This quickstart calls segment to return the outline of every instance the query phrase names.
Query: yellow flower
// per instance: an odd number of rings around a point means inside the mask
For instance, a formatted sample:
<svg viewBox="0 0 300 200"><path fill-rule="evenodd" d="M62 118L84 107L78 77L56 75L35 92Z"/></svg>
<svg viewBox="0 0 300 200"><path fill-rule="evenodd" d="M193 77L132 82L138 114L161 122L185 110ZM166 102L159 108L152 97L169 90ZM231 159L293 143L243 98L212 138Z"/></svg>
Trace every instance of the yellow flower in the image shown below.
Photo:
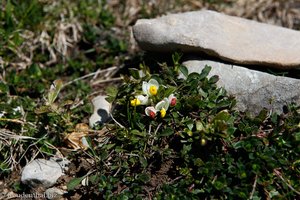
<svg viewBox="0 0 300 200"><path fill-rule="evenodd" d="M137 95L136 97L135 95L135 99L131 100L131 106L147 105L149 103L149 99L148 96L141 95Z"/></svg>
<svg viewBox="0 0 300 200"><path fill-rule="evenodd" d="M162 118L164 118L166 114L166 109L162 108L160 111L160 114Z"/></svg>
<svg viewBox="0 0 300 200"><path fill-rule="evenodd" d="M131 100L131 106L136 106L141 105L141 101L139 99L135 98L136 99Z"/></svg>
<svg viewBox="0 0 300 200"><path fill-rule="evenodd" d="M148 95L149 96L153 96L157 95L157 92L159 88L159 84L155 79L151 79L147 82L144 81L142 85L142 87L144 94Z"/></svg>

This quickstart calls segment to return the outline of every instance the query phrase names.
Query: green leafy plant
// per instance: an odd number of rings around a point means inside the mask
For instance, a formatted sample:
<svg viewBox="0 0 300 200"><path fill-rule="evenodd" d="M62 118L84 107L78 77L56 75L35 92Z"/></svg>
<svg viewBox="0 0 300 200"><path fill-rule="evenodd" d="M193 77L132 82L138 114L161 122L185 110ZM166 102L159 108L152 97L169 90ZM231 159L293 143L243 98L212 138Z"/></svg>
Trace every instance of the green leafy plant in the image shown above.
<svg viewBox="0 0 300 200"><path fill-rule="evenodd" d="M187 73L187 69L178 62L181 56L173 55L174 68L162 63L159 73L150 73L148 68L143 65L141 71L130 69L131 76L124 76L124 84L117 90L109 89L108 98L115 106L112 116L112 123L106 126L109 130L109 134L105 136L105 142L94 146L94 151L98 153L100 159L97 172L93 177L95 187L100 186L100 196L107 198L145 198L149 196L156 199L197 199L202 198L225 199L248 199L285 198L292 199L299 194L299 133L299 127L300 117L296 107L291 106L289 113L282 117L276 114L269 115L265 109L256 117L252 118L234 110L235 99L227 95L225 90L216 86L218 76L207 77L212 67L206 66L201 73ZM186 78L177 78L180 71Z"/></svg>
<svg viewBox="0 0 300 200"><path fill-rule="evenodd" d="M75 1L67 0L47 1L35 0L29 1L4 0L1 2L0 19L0 177L6 188L21 194L26 190L14 175L33 158L46 158L62 152L76 166L66 174L76 177L68 183L69 195L80 194L91 199L216 199L297 199L299 195L300 162L299 158L300 128L299 106L290 105L286 114L278 115L264 110L254 118L233 110L236 100L226 94L225 90L216 86L217 75L207 79L210 69L209 65L199 74L195 73L189 74L187 68L181 65L179 53L172 55L173 66L151 64L150 67L156 67L151 71L144 65L140 65L141 70L133 68L129 69L130 74L123 75L123 84L118 88L94 84L96 79L103 78L109 82L109 77L102 77L101 69L117 65L127 70L127 66L139 62L147 62L147 57L137 59L137 54L132 55L128 47L129 36L126 26L134 23L137 18L154 17L167 11L174 12L187 9L185 1L155 1L160 3L138 2L133 10L131 2L123 1L116 5L113 1ZM112 119L109 124L98 126L96 131L87 130L87 150L74 152L66 148L65 135L74 131L78 123L86 122L92 111L89 101L92 86L95 93L107 87L108 100L113 103ZM220 1L207 1L215 5L224 4ZM89 77L93 77L92 82L85 81ZM90 163L89 167L79 162ZM183 76L178 77L179 71Z"/></svg>

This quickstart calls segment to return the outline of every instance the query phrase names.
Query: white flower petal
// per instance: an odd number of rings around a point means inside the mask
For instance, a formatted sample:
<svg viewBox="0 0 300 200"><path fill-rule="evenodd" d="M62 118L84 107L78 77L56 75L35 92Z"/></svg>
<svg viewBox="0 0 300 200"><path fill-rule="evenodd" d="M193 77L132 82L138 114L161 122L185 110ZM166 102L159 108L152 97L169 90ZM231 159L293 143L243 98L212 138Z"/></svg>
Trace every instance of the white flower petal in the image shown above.
<svg viewBox="0 0 300 200"><path fill-rule="evenodd" d="M142 87L143 93L148 95L148 83L144 81L143 80Z"/></svg>
<svg viewBox="0 0 300 200"><path fill-rule="evenodd" d="M163 108L166 110L168 110L169 106L169 102L168 98L164 98L164 99L156 104L155 109L160 110Z"/></svg>
<svg viewBox="0 0 300 200"><path fill-rule="evenodd" d="M159 84L157 80L153 79L150 79L148 83L150 86L153 85L157 87L157 90L159 88Z"/></svg>
<svg viewBox="0 0 300 200"><path fill-rule="evenodd" d="M147 82L143 81L142 86L143 93L149 96L156 95L157 91L159 88L159 82L158 84L157 80L153 79L151 79ZM153 90L154 88L154 92Z"/></svg>
<svg viewBox="0 0 300 200"><path fill-rule="evenodd" d="M146 115L151 117L155 117L157 112L157 110L153 107L146 107L145 110ZM154 113L154 116L151 115L151 113Z"/></svg>
<svg viewBox="0 0 300 200"><path fill-rule="evenodd" d="M142 106L143 105L147 105L149 102L149 97L147 96L141 95L137 95L135 98L139 100L140 100Z"/></svg>
<svg viewBox="0 0 300 200"><path fill-rule="evenodd" d="M168 98L169 102L170 101L175 97L174 94L170 94Z"/></svg>

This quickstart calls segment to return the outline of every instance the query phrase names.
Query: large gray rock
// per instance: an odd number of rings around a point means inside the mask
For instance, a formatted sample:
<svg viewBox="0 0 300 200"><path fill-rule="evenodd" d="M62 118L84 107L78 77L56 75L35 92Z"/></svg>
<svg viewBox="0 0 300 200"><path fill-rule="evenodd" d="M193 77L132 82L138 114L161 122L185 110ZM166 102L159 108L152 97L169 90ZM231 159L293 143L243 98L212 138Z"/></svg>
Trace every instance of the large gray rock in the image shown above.
<svg viewBox="0 0 300 200"><path fill-rule="evenodd" d="M219 87L223 87L227 90L228 94L235 96L237 100L237 110L242 111L249 111L253 115L257 114L264 108L281 114L283 110L283 106L289 103L295 103L300 104L300 80L286 77L275 76L270 74L241 67L208 60L190 60L183 63L188 69L189 73L194 72L201 73L206 64L212 67L209 77L216 75L220 76L217 84Z"/></svg>
<svg viewBox="0 0 300 200"><path fill-rule="evenodd" d="M22 172L21 178L21 182L31 187L37 187L42 186L40 187L48 188L54 185L59 177L63 175L64 175L63 170L64 170L62 165L60 165L60 163L53 160L37 159L29 163L25 166Z"/></svg>
<svg viewBox="0 0 300 200"><path fill-rule="evenodd" d="M245 19L226 15L212 11L197 11L177 14L172 14L155 19L140 19L133 27L133 34L140 47L145 50L159 52L172 52L178 50L185 52L198 52L207 54L218 57L224 60L239 64L266 65L276 68L285 69L295 68L300 66L300 32L289 29L261 23Z"/></svg>

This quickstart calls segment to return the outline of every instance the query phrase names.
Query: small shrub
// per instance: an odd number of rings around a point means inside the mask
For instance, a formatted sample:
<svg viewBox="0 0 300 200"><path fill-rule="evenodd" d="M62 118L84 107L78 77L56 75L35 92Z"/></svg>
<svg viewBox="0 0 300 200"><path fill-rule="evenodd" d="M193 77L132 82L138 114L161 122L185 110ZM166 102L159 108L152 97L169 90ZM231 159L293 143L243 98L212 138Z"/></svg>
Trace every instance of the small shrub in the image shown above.
<svg viewBox="0 0 300 200"><path fill-rule="evenodd" d="M208 66L199 74L193 73L188 75L187 69L178 63L179 56L173 56L175 67L169 67L163 64L158 74L150 74L148 69L144 65L141 73L135 69L131 69L131 76L124 76L124 83L118 90L108 89L108 98L115 106L112 123L106 126L109 130L109 134L105 136L105 140L92 148L99 158L97 173L93 175L94 185L99 188L101 195L106 198L124 199L133 198L142 199L146 198L163 199L200 199L204 198L221 199L292 199L299 194L299 127L300 117L296 107L291 106L288 114L284 115L270 114L264 110L256 117L252 118L233 110L235 99L227 95L225 90L216 86L218 76L207 77L212 67ZM186 75L185 79L177 77L179 71Z"/></svg>

